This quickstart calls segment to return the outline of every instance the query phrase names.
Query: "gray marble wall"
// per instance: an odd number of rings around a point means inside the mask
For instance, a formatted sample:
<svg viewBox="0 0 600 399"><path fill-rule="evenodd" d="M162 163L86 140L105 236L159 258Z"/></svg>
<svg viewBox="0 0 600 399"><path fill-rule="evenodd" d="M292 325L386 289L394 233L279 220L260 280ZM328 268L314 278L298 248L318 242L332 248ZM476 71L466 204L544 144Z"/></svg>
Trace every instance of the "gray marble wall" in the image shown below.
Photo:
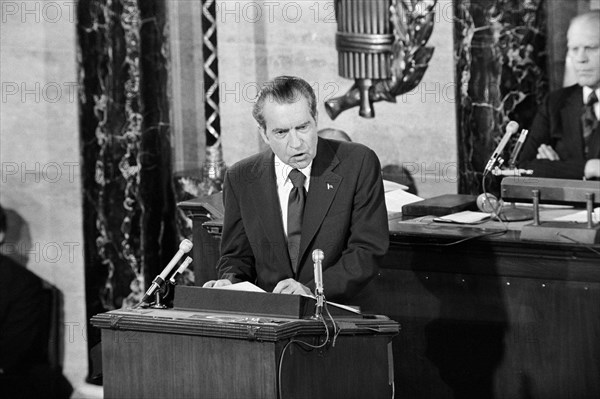
<svg viewBox="0 0 600 399"><path fill-rule="evenodd" d="M61 317L63 358L65 374L75 389L84 382L87 372L87 333L86 326L82 214L82 189L80 167L78 105L79 87L76 64L75 2L53 2L35 1L17 2L2 0L0 4L0 77L1 87L0 120L0 157L1 161L0 202L9 212L9 232L1 252L22 262L26 267L57 288L62 293L64 305Z"/></svg>
<svg viewBox="0 0 600 399"><path fill-rule="evenodd" d="M398 98L396 104L380 102L375 105L376 118L372 119L360 118L356 108L344 112L334 121L329 119L323 106L325 100L342 95L352 86L353 82L339 77L335 44L336 23L332 0L285 2L230 1L222 0L217 2L217 23L222 143L225 162L229 165L263 148L257 132L256 124L251 115L251 107L259 85L278 75L289 74L301 76L314 86L319 102L319 127L336 127L347 131L354 140L368 145L375 150L383 164L402 164L413 173L419 194L426 197L457 191L457 174L455 92L452 45L453 9L451 0L438 1L434 31L428 45L435 47L435 52L423 79L416 89ZM193 56L199 48L198 38L175 42L172 36L173 78L173 104L195 104L196 113L191 112L187 123L173 119L176 166L185 169L196 169L201 165L202 157L196 159L185 150L186 146L178 143L190 143L191 148L201 148L197 133L202 131L201 127L195 129L189 124L192 119L197 120L202 108L198 98L198 80L197 71L202 61ZM169 2L177 5L178 18L170 19L171 31L177 33L181 39L186 31L196 33L201 30L199 9L186 2ZM180 114L191 109L186 106L175 112Z"/></svg>

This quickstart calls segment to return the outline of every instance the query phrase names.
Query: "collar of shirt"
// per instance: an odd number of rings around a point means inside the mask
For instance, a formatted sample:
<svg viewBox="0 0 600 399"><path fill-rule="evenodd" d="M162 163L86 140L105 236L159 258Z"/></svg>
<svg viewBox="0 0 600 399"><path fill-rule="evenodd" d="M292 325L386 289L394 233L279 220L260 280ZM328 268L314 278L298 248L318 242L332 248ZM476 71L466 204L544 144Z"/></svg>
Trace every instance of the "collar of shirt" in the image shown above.
<svg viewBox="0 0 600 399"><path fill-rule="evenodd" d="M596 118L600 120L600 88L596 88L595 91L596 95L599 100L594 105L594 110L596 117ZM583 86L583 103L586 104L589 96L593 90L593 89L587 86Z"/></svg>
<svg viewBox="0 0 600 399"><path fill-rule="evenodd" d="M285 186L289 186L290 191L293 185L289 177L289 173L293 168L286 164L275 155L274 158L274 165L276 177L277 187L280 188ZM309 165L303 169L297 169L306 176L304 186L307 192L308 192L310 181L310 177L312 166L312 160Z"/></svg>

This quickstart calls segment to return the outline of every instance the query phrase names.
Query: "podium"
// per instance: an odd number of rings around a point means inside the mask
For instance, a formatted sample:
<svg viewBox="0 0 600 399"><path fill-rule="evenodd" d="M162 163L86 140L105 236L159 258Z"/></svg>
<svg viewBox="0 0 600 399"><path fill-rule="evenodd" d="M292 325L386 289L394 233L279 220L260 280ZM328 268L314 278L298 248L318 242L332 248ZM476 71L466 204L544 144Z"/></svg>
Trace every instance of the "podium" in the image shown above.
<svg viewBox="0 0 600 399"><path fill-rule="evenodd" d="M91 321L94 326L102 329L104 398L289 398L391 398L393 391L393 365L391 339L399 330L399 324L383 316L332 316L340 329L333 347L332 323L323 320L250 314L206 312L200 309L178 309L176 292L175 309L130 309L116 310L94 316ZM311 349L306 344L317 346L324 342L327 332L326 323L330 333L330 343L319 349ZM275 300L280 294L269 294Z"/></svg>

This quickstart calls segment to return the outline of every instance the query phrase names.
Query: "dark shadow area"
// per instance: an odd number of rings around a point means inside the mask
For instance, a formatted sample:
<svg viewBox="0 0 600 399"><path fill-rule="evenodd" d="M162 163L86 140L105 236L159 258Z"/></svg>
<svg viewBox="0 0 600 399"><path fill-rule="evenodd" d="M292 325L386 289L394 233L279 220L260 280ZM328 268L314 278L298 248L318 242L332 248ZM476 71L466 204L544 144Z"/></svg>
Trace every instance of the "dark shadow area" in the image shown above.
<svg viewBox="0 0 600 399"><path fill-rule="evenodd" d="M493 379L495 370L500 364L503 354L504 346L503 342L505 327L502 323L478 323L467 321L460 321L449 319L437 319L428 324L425 329L425 334L428 345L426 355L439 369L440 377L453 391L455 398L494 398Z"/></svg>
<svg viewBox="0 0 600 399"><path fill-rule="evenodd" d="M466 243L456 247L451 247L443 251L447 269L455 273L450 274L442 273L435 277L421 278L421 284L439 300L439 315L424 326L424 336L426 344L425 355L438 370L440 378L451 390L455 399L465 398L490 399L496 397L494 391L494 376L503 359L505 350L505 336L508 326L507 315L493 256L485 260L471 254L467 247L472 243ZM478 252L492 254L491 248L485 248L486 244L478 241ZM415 261L417 270L423 270L426 259Z"/></svg>
<svg viewBox="0 0 600 399"><path fill-rule="evenodd" d="M31 398L41 398L58 399L69 398L74 390L62 372L63 351L62 342L63 294L55 287L40 278L14 259L21 259L18 255L20 251L12 253L13 249L22 244L18 241L7 241L3 239L8 236L12 240L19 235L5 234L7 227L18 232L29 231L24 219L12 211L4 212L0 206L0 240L1 244L0 259L0 396L4 399Z"/></svg>

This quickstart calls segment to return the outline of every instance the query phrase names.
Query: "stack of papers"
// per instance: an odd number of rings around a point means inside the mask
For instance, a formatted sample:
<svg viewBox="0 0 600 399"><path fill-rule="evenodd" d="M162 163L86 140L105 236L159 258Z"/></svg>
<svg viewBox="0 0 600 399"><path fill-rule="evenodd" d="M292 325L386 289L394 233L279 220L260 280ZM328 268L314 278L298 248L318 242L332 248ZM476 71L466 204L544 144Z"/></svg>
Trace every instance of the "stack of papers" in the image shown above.
<svg viewBox="0 0 600 399"><path fill-rule="evenodd" d="M217 289L222 289L242 291L251 292L260 292L264 293L267 292L255 285L250 282L242 282L233 284L214 288ZM328 301L327 300L327 304L337 307L356 314L360 314L359 310L353 307L332 302ZM314 295L303 294L303 296L315 299Z"/></svg>
<svg viewBox="0 0 600 399"><path fill-rule="evenodd" d="M436 222L452 223L465 224L471 224L478 223L491 217L491 214L482 212L463 211L457 213L451 214L433 219Z"/></svg>
<svg viewBox="0 0 600 399"><path fill-rule="evenodd" d="M423 200L424 199L416 195L410 193L401 189L398 189L385 192L385 201L388 214L389 213L402 212L402 207L405 205Z"/></svg>

